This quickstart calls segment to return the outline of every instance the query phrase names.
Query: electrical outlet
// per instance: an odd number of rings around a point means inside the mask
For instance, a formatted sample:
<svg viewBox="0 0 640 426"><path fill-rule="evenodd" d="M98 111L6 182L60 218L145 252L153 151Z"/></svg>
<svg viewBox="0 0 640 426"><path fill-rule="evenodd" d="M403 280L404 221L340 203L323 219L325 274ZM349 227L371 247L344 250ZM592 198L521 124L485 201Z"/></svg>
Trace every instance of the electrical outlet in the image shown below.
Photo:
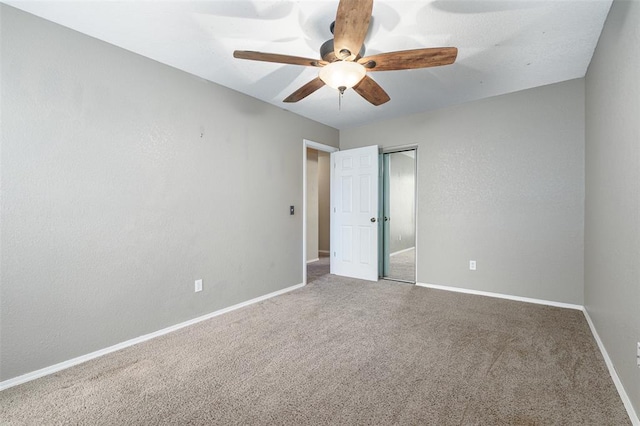
<svg viewBox="0 0 640 426"><path fill-rule="evenodd" d="M199 292L202 291L203 287L203 280L201 279L199 279L195 281L195 292Z"/></svg>
<svg viewBox="0 0 640 426"><path fill-rule="evenodd" d="M475 271L476 269L476 261L474 260L470 260L469 265L469 269Z"/></svg>

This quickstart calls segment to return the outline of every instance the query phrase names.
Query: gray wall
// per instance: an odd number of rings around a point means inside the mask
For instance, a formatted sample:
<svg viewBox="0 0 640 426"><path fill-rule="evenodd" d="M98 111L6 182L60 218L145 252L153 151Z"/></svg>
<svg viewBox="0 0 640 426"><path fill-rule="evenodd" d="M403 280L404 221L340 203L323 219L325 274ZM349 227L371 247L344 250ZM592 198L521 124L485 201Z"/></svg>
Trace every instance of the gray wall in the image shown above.
<svg viewBox="0 0 640 426"><path fill-rule="evenodd" d="M307 179L306 183L307 189L307 226L306 231L307 235L306 250L307 261L318 259L318 151L307 147L307 160L306 169Z"/></svg>
<svg viewBox="0 0 640 426"><path fill-rule="evenodd" d="M596 328L637 413L640 413L640 369L636 365L636 342L640 341L640 86L639 78L640 62L640 2L614 1L586 77L586 192L585 215L585 306Z"/></svg>
<svg viewBox="0 0 640 426"><path fill-rule="evenodd" d="M584 79L579 79L469 103L455 107L377 123L340 132L340 145L342 149L374 144L386 147L418 143L418 282L436 284L579 304L583 302L584 127ZM469 260L477 260L477 271L469 271Z"/></svg>
<svg viewBox="0 0 640 426"><path fill-rule="evenodd" d="M0 376L3 380L133 338L216 310L302 282L302 214L289 215L289 204L302 211L302 159L303 138L337 146L339 132L243 95L0 4L2 63L1 207ZM204 292L194 293L194 279L204 278Z"/></svg>
<svg viewBox="0 0 640 426"><path fill-rule="evenodd" d="M320 251L329 252L330 248L330 154L326 152L318 151L318 238L318 247Z"/></svg>

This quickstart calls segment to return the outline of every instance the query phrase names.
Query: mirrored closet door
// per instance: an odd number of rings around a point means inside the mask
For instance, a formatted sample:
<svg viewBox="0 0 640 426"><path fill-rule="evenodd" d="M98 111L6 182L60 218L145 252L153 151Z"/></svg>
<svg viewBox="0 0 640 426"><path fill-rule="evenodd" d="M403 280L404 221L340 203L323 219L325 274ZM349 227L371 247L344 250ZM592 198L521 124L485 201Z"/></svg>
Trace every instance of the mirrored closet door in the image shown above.
<svg viewBox="0 0 640 426"><path fill-rule="evenodd" d="M391 152L382 152L381 157L382 173L380 210L382 214L380 238L380 274L382 278L412 283L416 282L416 213L416 148Z"/></svg>

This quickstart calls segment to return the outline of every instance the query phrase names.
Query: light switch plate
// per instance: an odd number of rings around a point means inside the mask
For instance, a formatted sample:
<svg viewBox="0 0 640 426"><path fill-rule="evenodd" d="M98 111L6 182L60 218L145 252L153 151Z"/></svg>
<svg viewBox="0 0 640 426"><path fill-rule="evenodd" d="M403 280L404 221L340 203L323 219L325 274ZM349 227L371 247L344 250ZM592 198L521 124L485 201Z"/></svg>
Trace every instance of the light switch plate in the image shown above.
<svg viewBox="0 0 640 426"><path fill-rule="evenodd" d="M199 292L202 291L203 287L203 280L201 279L199 279L195 281L195 292Z"/></svg>

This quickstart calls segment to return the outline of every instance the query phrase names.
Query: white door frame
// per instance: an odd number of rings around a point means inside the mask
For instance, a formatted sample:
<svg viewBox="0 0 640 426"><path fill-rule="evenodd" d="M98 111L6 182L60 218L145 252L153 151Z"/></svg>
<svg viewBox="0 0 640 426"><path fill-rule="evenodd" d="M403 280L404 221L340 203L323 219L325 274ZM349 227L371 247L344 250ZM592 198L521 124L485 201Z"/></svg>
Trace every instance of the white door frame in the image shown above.
<svg viewBox="0 0 640 426"><path fill-rule="evenodd" d="M316 150L330 153L339 151L339 148L323 144L309 140L303 138L303 204L302 209L303 213L302 218L303 225L302 234L303 235L302 242L302 264L303 278L302 282L305 286L307 283L307 148L311 148Z"/></svg>

